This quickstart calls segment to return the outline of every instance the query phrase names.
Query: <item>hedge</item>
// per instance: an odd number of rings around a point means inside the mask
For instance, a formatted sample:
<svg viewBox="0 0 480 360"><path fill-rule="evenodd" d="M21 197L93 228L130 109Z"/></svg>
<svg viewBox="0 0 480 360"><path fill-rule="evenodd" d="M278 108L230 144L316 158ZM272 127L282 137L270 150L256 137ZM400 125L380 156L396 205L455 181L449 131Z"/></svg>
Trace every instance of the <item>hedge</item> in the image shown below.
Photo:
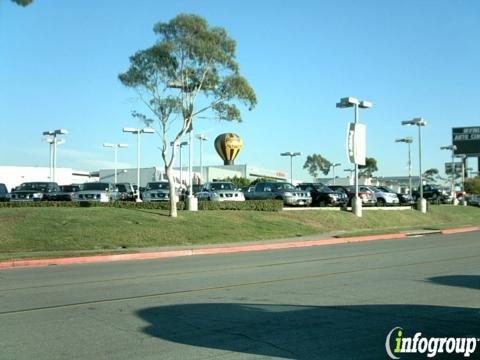
<svg viewBox="0 0 480 360"><path fill-rule="evenodd" d="M123 202L123 201L107 203L93 202L82 202L60 201L56 202L52 201L39 201L37 202L0 202L0 208L35 207L105 207L116 208L139 209L152 209L167 210L171 207L169 202ZM250 200L245 202L229 201L220 202L210 201L200 201L198 204L198 210L239 210L262 211L281 211L283 207L283 201L279 200ZM177 203L177 210L186 210L186 203L182 201Z"/></svg>

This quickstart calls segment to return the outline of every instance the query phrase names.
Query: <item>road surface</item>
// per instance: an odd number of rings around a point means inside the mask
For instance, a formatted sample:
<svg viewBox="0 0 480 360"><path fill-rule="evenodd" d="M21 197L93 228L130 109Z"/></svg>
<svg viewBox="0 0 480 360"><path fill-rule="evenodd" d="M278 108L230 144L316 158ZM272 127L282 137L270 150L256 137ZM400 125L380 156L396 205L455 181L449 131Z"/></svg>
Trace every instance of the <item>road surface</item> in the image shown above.
<svg viewBox="0 0 480 360"><path fill-rule="evenodd" d="M399 325L410 336L419 331L426 336L480 336L480 233L423 237L297 249L104 264L91 264L0 270L0 359L250 359L261 358L330 359L387 359L385 343L388 332ZM480 349L473 355L480 356Z"/></svg>

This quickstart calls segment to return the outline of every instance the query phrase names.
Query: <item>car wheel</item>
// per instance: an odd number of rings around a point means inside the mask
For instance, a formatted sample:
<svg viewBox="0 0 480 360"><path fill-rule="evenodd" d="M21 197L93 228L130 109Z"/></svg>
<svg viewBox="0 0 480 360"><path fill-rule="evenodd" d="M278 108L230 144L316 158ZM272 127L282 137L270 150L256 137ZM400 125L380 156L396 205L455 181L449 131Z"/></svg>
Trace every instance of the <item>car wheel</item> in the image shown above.
<svg viewBox="0 0 480 360"><path fill-rule="evenodd" d="M319 207L326 207L326 205L327 205L325 200L321 200L319 203Z"/></svg>
<svg viewBox="0 0 480 360"><path fill-rule="evenodd" d="M377 199L377 206L382 207L386 206L386 201L384 199L380 198L381 199Z"/></svg>

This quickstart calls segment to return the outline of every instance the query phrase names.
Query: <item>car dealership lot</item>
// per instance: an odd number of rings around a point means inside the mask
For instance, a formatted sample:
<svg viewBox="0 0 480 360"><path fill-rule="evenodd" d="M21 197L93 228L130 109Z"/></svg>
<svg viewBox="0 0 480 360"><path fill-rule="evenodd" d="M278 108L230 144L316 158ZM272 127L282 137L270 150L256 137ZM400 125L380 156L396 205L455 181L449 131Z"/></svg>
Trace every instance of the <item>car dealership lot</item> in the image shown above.
<svg viewBox="0 0 480 360"><path fill-rule="evenodd" d="M385 358L385 337L394 326L401 326L410 334L421 331L427 336L480 336L480 317L478 310L480 283L478 233L460 235L427 237L301 249L110 264L97 264L27 269L0 270L0 322L0 341L3 357L9 359L93 359L224 358L231 359L267 357L294 358Z"/></svg>

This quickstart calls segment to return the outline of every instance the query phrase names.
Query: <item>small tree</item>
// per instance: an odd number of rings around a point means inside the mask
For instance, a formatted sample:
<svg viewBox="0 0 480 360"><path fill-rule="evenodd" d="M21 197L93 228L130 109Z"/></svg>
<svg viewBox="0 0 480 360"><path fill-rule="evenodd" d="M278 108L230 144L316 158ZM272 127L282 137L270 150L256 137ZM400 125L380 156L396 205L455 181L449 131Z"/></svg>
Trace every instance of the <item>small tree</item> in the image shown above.
<svg viewBox="0 0 480 360"><path fill-rule="evenodd" d="M157 43L151 47L137 52L130 59L130 67L126 72L119 75L119 79L124 85L135 89L153 117L158 121L162 140L161 153L170 186L170 216L177 217L176 205L175 186L171 169L174 162L176 145L187 132L192 131L194 119L208 112L213 118L238 122L242 120L237 104L242 102L250 111L256 104L256 96L246 79L241 76L235 57L236 42L229 37L223 28L209 26L205 19L195 15L180 14L167 23L157 23L153 28L158 37ZM153 121L146 114L136 113L138 117L147 122ZM175 129L171 129L175 122L179 126Z"/></svg>
<svg viewBox="0 0 480 360"><path fill-rule="evenodd" d="M228 177L222 180L224 181L233 183L237 188L241 188L245 187L250 186L251 182L249 179L241 177L233 176L235 177Z"/></svg>
<svg viewBox="0 0 480 360"><path fill-rule="evenodd" d="M370 157L366 157L365 161L365 165L358 165L359 170L359 175L361 176L368 177L372 177L373 173L377 171L378 171L377 162L376 158Z"/></svg>
<svg viewBox="0 0 480 360"><path fill-rule="evenodd" d="M33 1L34 0L11 0L15 3L22 6L26 6L30 5Z"/></svg>
<svg viewBox="0 0 480 360"><path fill-rule="evenodd" d="M436 181L436 177L438 177L439 173L438 169L434 168L430 168L432 169L427 169L423 174L424 179L430 182L434 182Z"/></svg>
<svg viewBox="0 0 480 360"><path fill-rule="evenodd" d="M475 194L480 195L480 176L477 176L477 177L469 179L466 179L465 182L464 186L465 188L465 192L469 194Z"/></svg>
<svg viewBox="0 0 480 360"><path fill-rule="evenodd" d="M320 172L327 176L330 170L332 163L325 158L319 154L315 154L308 155L306 160L303 166L303 168L308 170L309 174L314 178L317 178L318 173Z"/></svg>

